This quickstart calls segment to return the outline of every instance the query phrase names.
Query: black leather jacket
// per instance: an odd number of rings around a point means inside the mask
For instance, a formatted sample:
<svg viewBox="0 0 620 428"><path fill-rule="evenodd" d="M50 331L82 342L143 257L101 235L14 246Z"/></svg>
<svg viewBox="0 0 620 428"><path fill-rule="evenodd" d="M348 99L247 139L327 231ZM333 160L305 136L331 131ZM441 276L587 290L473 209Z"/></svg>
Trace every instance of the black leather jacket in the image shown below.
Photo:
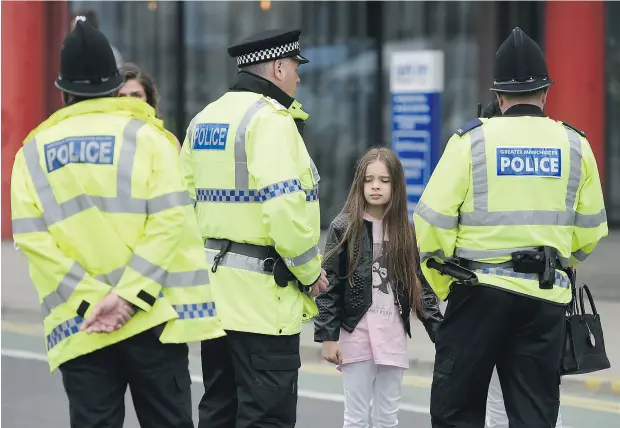
<svg viewBox="0 0 620 428"><path fill-rule="evenodd" d="M341 327L349 332L353 331L362 317L370 307L372 303L372 272L373 250L372 223L365 220L364 253L358 266L352 277L353 287L349 283L348 276L347 247L347 242L329 259L325 261L323 267L326 271L329 284L328 288L315 299L320 313L315 320L315 334L314 338L315 342L332 341L338 341ZM417 314L433 342L437 328L443 318L439 308L438 300L428 283L418 273L422 283L424 314ZM325 255L339 243L347 228L347 217L339 215L332 222L328 232ZM406 332L411 338L410 317L411 310L408 298L404 295L403 291L398 291L395 296L396 303L400 310Z"/></svg>

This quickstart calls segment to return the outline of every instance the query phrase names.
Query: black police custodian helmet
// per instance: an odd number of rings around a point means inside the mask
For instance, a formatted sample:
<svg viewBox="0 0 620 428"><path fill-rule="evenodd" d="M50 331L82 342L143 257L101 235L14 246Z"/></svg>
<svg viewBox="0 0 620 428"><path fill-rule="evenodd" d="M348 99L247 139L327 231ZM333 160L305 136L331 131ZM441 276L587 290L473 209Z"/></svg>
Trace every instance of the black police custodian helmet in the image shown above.
<svg viewBox="0 0 620 428"><path fill-rule="evenodd" d="M494 81L491 90L497 92L505 92L514 93L535 91L552 85L554 82L550 80L544 55L539 45L517 26L499 48L496 54L494 72Z"/></svg>
<svg viewBox="0 0 620 428"><path fill-rule="evenodd" d="M109 95L121 87L125 81L119 72L112 49L106 37L100 32L94 28L82 18L78 17L75 28L66 36L62 45L59 76L55 83L56 87L65 92L73 95L91 97Z"/></svg>
<svg viewBox="0 0 620 428"><path fill-rule="evenodd" d="M231 57L236 58L238 67L242 67L283 58L289 58L296 59L301 65L310 62L306 58L301 55L299 39L301 34L301 30L295 29L293 30L270 30L256 34L229 48L228 52Z"/></svg>

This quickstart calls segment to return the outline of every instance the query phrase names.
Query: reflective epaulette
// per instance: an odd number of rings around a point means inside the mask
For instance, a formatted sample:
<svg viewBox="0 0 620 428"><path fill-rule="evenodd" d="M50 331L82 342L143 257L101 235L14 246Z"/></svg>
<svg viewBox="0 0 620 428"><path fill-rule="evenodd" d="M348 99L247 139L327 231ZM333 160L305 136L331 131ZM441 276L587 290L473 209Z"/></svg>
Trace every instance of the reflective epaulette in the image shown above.
<svg viewBox="0 0 620 428"><path fill-rule="evenodd" d="M475 118L467 123L463 126L456 130L455 133L461 137L473 129L477 128L483 124L483 121L478 118Z"/></svg>
<svg viewBox="0 0 620 428"><path fill-rule="evenodd" d="M576 132L583 137L586 138L586 133L583 131L578 129L564 121L560 121L564 126Z"/></svg>
<svg viewBox="0 0 620 428"><path fill-rule="evenodd" d="M269 97L264 97L264 98L268 103L270 105L278 111L285 110L283 111L288 111L286 107L281 104L281 103L274 99Z"/></svg>

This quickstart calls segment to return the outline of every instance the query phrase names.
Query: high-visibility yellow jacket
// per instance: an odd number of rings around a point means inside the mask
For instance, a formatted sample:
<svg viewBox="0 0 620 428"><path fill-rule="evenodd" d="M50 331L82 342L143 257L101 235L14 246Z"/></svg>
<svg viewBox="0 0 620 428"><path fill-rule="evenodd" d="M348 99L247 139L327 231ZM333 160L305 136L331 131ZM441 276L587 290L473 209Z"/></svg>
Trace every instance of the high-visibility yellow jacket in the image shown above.
<svg viewBox="0 0 620 428"><path fill-rule="evenodd" d="M298 280L305 285L313 284L320 276L321 262L318 246L320 235L320 218L318 198L318 175L293 118L308 118L296 101L288 110L275 100L253 92L229 92L209 105L192 120L181 152L182 164L190 194L194 200L202 239L227 239L234 242L274 247ZM294 286L278 287L273 277L263 270L262 261L255 258L230 254L219 263L216 273L209 275L224 329L273 335L288 335L300 333L302 320L307 322L319 312L313 300ZM218 251L206 250L210 263Z"/></svg>
<svg viewBox="0 0 620 428"><path fill-rule="evenodd" d="M128 98L104 98L80 102L59 110L30 134L17 154L12 172L11 191L13 236L18 247L28 258L31 277L38 292L45 318L44 323L49 362L52 371L64 362L126 339L155 326L166 323L160 338L163 343L179 343L209 339L225 335L217 316L209 282L208 269L199 237L196 219L184 184L172 134L166 132L150 106L139 100ZM114 292L140 309L121 329L109 334L87 334L79 331L79 327L98 302L109 292Z"/></svg>
<svg viewBox="0 0 620 428"><path fill-rule="evenodd" d="M454 257L489 263L509 262L511 252L548 245L558 250L561 263L566 268L584 260L608 231L603 196L596 161L584 133L568 125L542 116L506 116L489 119L476 119L461 129L450 139L414 213L414 219L423 273L440 298L446 299L454 279L426 266L431 256L440 261ZM509 268L491 268L475 270L480 282L517 293L561 304L570 302L571 294L568 278L561 270L556 271L556 282L552 289L539 289L538 275L518 273Z"/></svg>

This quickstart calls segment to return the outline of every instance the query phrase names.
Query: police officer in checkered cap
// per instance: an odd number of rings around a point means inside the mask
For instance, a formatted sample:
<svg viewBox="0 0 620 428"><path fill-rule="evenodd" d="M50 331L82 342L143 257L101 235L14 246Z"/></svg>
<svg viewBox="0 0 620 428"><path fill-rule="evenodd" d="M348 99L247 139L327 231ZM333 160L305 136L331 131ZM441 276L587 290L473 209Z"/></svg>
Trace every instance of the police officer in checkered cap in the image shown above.
<svg viewBox="0 0 620 428"><path fill-rule="evenodd" d="M284 31L276 30L270 30L253 35L240 43L229 48L228 52L230 56L236 58L238 67L245 67L254 64L284 58L290 58L295 60L300 64L304 64L309 62L306 58L301 55L299 41L301 30Z"/></svg>
<svg viewBox="0 0 620 428"><path fill-rule="evenodd" d="M319 175L302 139L303 125L308 116L294 98L299 79L297 68L308 61L300 52L300 30L272 30L253 36L227 50L239 68L235 83L227 93L201 111L190 123L181 153L181 160L190 195L194 200L201 236L205 238L206 256L211 266L210 279L218 306L218 314L227 333L226 337L202 342L202 369L205 392L199 405L199 428L224 427L295 427L298 371L300 365L299 344L302 321L309 321L319 313L313 298L328 285L319 254L320 220L318 194Z"/></svg>

